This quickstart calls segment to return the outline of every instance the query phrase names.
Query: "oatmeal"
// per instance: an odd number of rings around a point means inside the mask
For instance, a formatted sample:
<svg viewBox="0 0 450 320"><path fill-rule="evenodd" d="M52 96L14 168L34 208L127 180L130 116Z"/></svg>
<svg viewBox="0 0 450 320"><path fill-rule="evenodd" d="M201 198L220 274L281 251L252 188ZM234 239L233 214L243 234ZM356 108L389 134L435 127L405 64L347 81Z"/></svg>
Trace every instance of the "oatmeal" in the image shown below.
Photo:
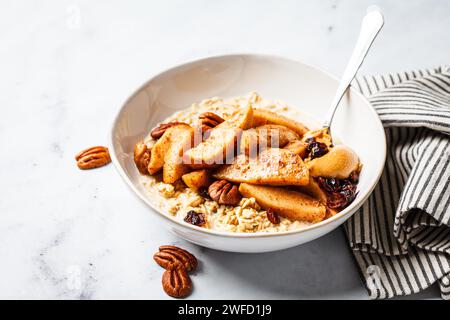
<svg viewBox="0 0 450 320"><path fill-rule="evenodd" d="M284 102L263 100L256 92L247 96L227 100L216 97L195 103L191 107L173 114L157 127L141 142L136 145L135 160L142 177L142 182L152 197L156 197L162 210L178 219L199 227L226 232L277 232L299 229L330 217L353 201L356 191L356 179L360 166L358 158L349 148L342 150L333 146L328 133L322 130L310 131L312 121L305 116L291 109ZM333 164L339 158L346 166ZM335 184L339 184L339 188L331 189ZM301 123L291 119L302 119Z"/></svg>

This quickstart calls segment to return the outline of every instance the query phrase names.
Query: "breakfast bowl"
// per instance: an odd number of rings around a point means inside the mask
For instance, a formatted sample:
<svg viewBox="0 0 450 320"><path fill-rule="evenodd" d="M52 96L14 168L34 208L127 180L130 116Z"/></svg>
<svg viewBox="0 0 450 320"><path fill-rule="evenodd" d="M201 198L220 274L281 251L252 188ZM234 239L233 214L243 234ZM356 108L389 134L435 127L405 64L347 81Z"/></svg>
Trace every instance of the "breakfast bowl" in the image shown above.
<svg viewBox="0 0 450 320"><path fill-rule="evenodd" d="M266 252L290 248L310 241L328 233L342 224L353 215L369 196L380 178L384 166L386 154L386 142L383 127L377 115L365 97L350 87L336 112L331 129L333 140L348 146L358 155L361 166L356 196L352 202L342 210L322 221L306 225L294 230L255 232L230 232L199 227L176 218L161 206L162 199L149 192L134 161L134 153L135 143L145 138L151 129L178 111L185 109L193 103L212 97L238 97L254 91L272 100L282 100L291 108L300 111L301 121L313 129L319 129L338 86L338 80L329 74L307 64L280 57L252 54L237 54L205 58L180 65L160 73L149 80L128 98L116 116L111 130L110 141L111 158L120 175L131 189L149 208L149 219L155 218L170 231L183 239L202 246L214 249L233 252Z"/></svg>

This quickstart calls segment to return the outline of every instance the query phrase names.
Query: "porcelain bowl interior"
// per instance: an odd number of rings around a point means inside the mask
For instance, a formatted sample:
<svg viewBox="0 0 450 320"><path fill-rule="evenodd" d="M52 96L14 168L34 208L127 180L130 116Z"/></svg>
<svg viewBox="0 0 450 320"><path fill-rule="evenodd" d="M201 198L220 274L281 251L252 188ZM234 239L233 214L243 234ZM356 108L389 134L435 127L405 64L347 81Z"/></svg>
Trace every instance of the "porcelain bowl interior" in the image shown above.
<svg viewBox="0 0 450 320"><path fill-rule="evenodd" d="M263 252L284 249L310 241L331 231L353 215L373 190L378 181L384 166L386 154L386 146L384 130L378 116L365 98L353 89L349 90L338 109L331 129L334 135L343 143L354 149L359 156L363 166L358 187L358 195L352 204L334 217L301 230L275 233L226 233L202 229L177 220L159 209L155 201L144 188L139 178L139 174L133 162L133 145L143 138L156 124L175 112L188 107L193 103L213 96L232 97L245 95L252 91L256 91L264 98L281 100L322 122L338 85L337 79L318 69L300 62L273 56L245 54L212 57L194 61L172 68L157 75L142 86L124 103L114 121L111 131L110 148L112 159L121 176L137 196L149 206L149 219L156 217L171 231L189 241L209 248L237 252Z"/></svg>

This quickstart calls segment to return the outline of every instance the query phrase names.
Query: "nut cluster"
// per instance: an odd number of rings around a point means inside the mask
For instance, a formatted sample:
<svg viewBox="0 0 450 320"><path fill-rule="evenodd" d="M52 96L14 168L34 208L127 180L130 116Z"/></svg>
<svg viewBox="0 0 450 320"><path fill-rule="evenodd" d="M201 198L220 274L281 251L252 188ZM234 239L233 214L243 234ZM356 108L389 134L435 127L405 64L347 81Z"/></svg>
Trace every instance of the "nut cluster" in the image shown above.
<svg viewBox="0 0 450 320"><path fill-rule="evenodd" d="M221 123L225 121L225 120L218 115L212 112L205 112L201 114L200 113L199 118L200 120L202 133L203 133L215 127Z"/></svg>
<svg viewBox="0 0 450 320"><path fill-rule="evenodd" d="M209 194L211 198L219 204L230 205L235 205L239 203L242 198L241 194L239 192L238 186L234 185L226 180L218 180L211 184L208 189Z"/></svg>
<svg viewBox="0 0 450 320"><path fill-rule="evenodd" d="M198 265L198 262L194 255L185 250L175 246L167 245L159 246L159 252L155 253L153 257L156 263L165 269L162 279L162 285L165 292L172 297L179 298L189 295L192 289L192 282L187 272L191 271L195 271Z"/></svg>
<svg viewBox="0 0 450 320"><path fill-rule="evenodd" d="M75 157L78 167L83 170L91 169L100 167L105 165L111 162L111 160L108 148L101 146L96 146L84 150L78 153Z"/></svg>
<svg viewBox="0 0 450 320"><path fill-rule="evenodd" d="M164 123L152 129L150 134L153 139L157 140L162 137L166 130L171 127L177 125L182 124L186 124L182 122L173 121L175 122Z"/></svg>

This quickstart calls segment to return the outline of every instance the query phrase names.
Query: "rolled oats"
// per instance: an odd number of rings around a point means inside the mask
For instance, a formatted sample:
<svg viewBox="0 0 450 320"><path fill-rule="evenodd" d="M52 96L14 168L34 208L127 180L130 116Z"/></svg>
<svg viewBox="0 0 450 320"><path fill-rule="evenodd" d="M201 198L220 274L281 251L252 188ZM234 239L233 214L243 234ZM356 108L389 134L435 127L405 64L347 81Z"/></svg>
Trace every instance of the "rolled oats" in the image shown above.
<svg viewBox="0 0 450 320"><path fill-rule="evenodd" d="M248 233L285 231L303 228L310 224L305 222L293 221L280 216L280 224L272 224L267 217L267 212L258 205L254 198L242 198L237 206L223 205L210 199L206 199L185 186L180 180L173 185L161 182L161 176L141 176L143 184L152 197L160 197L160 206L164 210L182 221L190 210L205 216L205 228L226 232L244 232ZM295 118L299 118L299 113L292 110L282 101L268 101L263 99L256 92L252 92L246 97L240 97L227 100L215 97L204 100L200 103L193 103L190 108L179 111L163 121L166 122L176 121L195 126L201 125L198 119L199 115L205 112L213 112L225 119L229 117L238 110L251 103L253 107L265 109ZM149 135L144 141L149 148L154 143Z"/></svg>

